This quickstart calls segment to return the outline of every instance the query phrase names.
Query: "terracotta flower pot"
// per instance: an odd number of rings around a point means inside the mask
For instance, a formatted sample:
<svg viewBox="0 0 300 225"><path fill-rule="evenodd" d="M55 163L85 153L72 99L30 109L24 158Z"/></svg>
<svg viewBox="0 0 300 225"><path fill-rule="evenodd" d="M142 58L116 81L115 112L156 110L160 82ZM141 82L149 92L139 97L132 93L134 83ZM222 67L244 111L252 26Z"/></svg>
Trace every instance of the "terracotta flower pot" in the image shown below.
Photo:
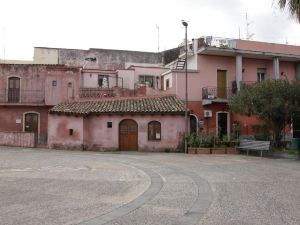
<svg viewBox="0 0 300 225"><path fill-rule="evenodd" d="M197 154L211 154L210 148L197 148Z"/></svg>
<svg viewBox="0 0 300 225"><path fill-rule="evenodd" d="M188 154L197 154L197 148L189 147L188 150Z"/></svg>
<svg viewBox="0 0 300 225"><path fill-rule="evenodd" d="M211 148L211 153L214 154L226 154L226 148Z"/></svg>
<svg viewBox="0 0 300 225"><path fill-rule="evenodd" d="M233 147L229 147L227 148L226 149L226 153L229 154L238 154L239 152L239 150L237 148Z"/></svg>

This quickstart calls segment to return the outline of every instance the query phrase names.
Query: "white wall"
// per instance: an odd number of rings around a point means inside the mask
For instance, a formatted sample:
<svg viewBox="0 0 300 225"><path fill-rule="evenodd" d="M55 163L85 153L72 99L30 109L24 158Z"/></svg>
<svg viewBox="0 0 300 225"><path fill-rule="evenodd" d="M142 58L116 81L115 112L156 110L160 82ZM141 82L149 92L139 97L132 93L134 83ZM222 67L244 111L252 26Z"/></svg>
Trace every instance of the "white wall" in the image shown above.
<svg viewBox="0 0 300 225"><path fill-rule="evenodd" d="M167 90L166 84L166 80L169 79L169 88L172 88L173 78L172 73L168 73L170 74L165 75L163 79L163 90Z"/></svg>
<svg viewBox="0 0 300 225"><path fill-rule="evenodd" d="M97 88L98 86L98 75L108 75L109 77L109 86L110 88L116 86L116 80L115 75L108 74L102 73L90 73L86 72L88 73L83 73L82 87L87 88ZM119 78L119 82L121 82L120 80ZM119 86L121 85L120 83Z"/></svg>
<svg viewBox="0 0 300 225"><path fill-rule="evenodd" d="M118 76L119 78L123 78L123 88L128 88L133 90L134 89L135 77L134 70L118 70ZM122 79L119 79L119 87L121 87L122 83L121 85Z"/></svg>

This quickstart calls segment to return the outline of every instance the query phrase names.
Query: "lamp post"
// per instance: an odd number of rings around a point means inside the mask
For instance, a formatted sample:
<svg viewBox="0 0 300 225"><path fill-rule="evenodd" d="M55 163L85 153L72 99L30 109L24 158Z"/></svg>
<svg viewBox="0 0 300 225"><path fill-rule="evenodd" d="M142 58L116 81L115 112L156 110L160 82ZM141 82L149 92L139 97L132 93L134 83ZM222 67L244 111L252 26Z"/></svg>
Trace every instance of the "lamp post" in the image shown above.
<svg viewBox="0 0 300 225"><path fill-rule="evenodd" d="M182 20L182 24L185 28L185 153L187 153L188 149L188 145L187 141L188 135L188 87L187 70L187 54L188 50L187 37L187 31L188 23L186 21Z"/></svg>

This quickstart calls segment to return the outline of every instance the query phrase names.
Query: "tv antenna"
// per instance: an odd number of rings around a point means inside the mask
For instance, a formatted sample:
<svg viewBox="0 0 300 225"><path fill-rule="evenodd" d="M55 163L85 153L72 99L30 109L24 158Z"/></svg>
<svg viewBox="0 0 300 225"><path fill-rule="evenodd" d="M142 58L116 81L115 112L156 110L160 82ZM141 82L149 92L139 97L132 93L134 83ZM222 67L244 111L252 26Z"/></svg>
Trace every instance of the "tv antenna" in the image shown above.
<svg viewBox="0 0 300 225"><path fill-rule="evenodd" d="M253 21L249 21L248 15L246 12L246 40L252 40L254 35L254 33L250 33L249 29L250 25L254 22Z"/></svg>
<svg viewBox="0 0 300 225"><path fill-rule="evenodd" d="M6 40L5 41L6 37L6 31L5 27L2 27L3 33L3 61L5 64L5 57L6 59L5 52L5 48L6 42L5 44Z"/></svg>
<svg viewBox="0 0 300 225"><path fill-rule="evenodd" d="M160 36L159 29L160 29L158 25L159 24L155 24L155 26L157 30L157 39L158 49L157 47L159 53L160 50Z"/></svg>

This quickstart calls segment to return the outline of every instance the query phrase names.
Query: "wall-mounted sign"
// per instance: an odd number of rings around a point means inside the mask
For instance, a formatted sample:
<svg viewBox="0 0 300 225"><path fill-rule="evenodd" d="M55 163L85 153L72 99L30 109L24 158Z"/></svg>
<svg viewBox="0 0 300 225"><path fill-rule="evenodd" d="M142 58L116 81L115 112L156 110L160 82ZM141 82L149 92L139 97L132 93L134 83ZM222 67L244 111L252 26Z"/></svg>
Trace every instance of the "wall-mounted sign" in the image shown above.
<svg viewBox="0 0 300 225"><path fill-rule="evenodd" d="M16 118L16 124L21 124L22 121L21 118Z"/></svg>

